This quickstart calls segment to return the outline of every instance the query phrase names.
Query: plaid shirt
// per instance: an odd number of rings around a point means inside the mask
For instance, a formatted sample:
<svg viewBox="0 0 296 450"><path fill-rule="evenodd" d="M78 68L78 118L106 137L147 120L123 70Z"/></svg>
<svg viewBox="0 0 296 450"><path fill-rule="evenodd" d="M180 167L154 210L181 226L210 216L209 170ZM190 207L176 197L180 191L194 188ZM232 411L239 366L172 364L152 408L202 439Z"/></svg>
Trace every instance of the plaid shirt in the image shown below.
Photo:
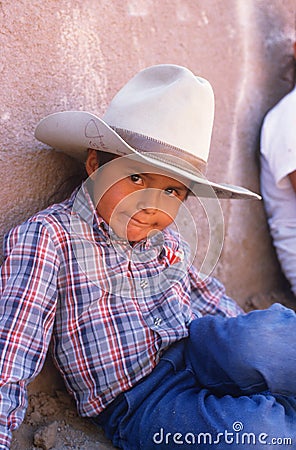
<svg viewBox="0 0 296 450"><path fill-rule="evenodd" d="M40 372L51 340L53 356L69 390L75 398L79 413L84 416L98 415L120 393L127 390L153 370L164 350L176 341L186 337L189 323L196 317L206 314L216 314L231 316L241 313L241 309L225 295L223 286L212 277L202 281L192 265L188 266L187 258L188 248L179 239L176 233L168 230L131 247L128 243L113 236L106 223L98 216L88 193L83 184L82 189L74 191L71 198L37 214L10 232L5 241L5 259L1 269L0 290L1 297L0 308L0 449L8 449L12 431L20 424L24 416L27 403L26 385Z"/></svg>

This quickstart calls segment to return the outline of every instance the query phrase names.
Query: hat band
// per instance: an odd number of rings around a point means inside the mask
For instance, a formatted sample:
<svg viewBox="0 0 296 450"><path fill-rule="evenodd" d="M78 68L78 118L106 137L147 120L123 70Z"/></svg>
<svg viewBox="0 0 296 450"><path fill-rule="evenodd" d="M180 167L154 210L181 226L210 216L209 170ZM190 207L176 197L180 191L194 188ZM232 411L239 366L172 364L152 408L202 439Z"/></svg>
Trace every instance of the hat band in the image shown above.
<svg viewBox="0 0 296 450"><path fill-rule="evenodd" d="M143 152L155 153L155 157L157 158L157 154L161 155L161 153L175 157L180 158L180 166L182 166L181 163L185 161L195 168L199 172L203 175L206 173L207 163L203 160L186 152L186 151L174 146L142 134L138 133L132 131L110 126L123 140L140 153ZM187 170L189 169L187 166Z"/></svg>

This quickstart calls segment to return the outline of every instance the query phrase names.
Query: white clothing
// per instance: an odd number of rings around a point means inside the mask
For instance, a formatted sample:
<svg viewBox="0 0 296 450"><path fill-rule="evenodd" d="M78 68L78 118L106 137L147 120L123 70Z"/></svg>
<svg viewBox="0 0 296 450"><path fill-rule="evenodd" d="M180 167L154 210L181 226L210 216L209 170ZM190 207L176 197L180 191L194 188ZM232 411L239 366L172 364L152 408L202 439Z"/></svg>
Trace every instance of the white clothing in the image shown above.
<svg viewBox="0 0 296 450"><path fill-rule="evenodd" d="M292 91L283 98L266 114L261 131L261 189L271 233L276 251L285 276L290 281L293 292L296 296L296 194L288 176L292 172L296 170L296 86Z"/></svg>

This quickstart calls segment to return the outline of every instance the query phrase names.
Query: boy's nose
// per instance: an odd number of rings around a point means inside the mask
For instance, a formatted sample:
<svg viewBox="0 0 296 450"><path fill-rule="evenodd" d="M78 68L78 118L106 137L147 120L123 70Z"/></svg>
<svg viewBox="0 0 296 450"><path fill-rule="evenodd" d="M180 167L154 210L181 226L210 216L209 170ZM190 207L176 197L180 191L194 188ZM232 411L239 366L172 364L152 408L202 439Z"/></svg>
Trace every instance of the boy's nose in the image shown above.
<svg viewBox="0 0 296 450"><path fill-rule="evenodd" d="M137 202L137 206L138 210L143 210L147 213L150 214L154 214L160 207L160 198L161 190L157 189L146 189L139 193L139 197Z"/></svg>

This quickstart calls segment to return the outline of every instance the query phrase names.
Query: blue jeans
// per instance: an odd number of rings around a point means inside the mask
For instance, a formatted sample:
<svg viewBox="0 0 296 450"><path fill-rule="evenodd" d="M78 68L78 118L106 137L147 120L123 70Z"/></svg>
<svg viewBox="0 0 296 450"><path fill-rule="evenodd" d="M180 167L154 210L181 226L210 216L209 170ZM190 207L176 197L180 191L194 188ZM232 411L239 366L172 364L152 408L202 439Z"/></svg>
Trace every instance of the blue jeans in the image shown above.
<svg viewBox="0 0 296 450"><path fill-rule="evenodd" d="M103 427L115 446L126 450L187 449L268 449L296 449L296 316L293 311L280 305L274 305L267 310L257 311L234 318L224 318L216 316L207 316L193 321L190 326L189 337L173 345L163 356L151 374L126 393L120 395L96 420Z"/></svg>

